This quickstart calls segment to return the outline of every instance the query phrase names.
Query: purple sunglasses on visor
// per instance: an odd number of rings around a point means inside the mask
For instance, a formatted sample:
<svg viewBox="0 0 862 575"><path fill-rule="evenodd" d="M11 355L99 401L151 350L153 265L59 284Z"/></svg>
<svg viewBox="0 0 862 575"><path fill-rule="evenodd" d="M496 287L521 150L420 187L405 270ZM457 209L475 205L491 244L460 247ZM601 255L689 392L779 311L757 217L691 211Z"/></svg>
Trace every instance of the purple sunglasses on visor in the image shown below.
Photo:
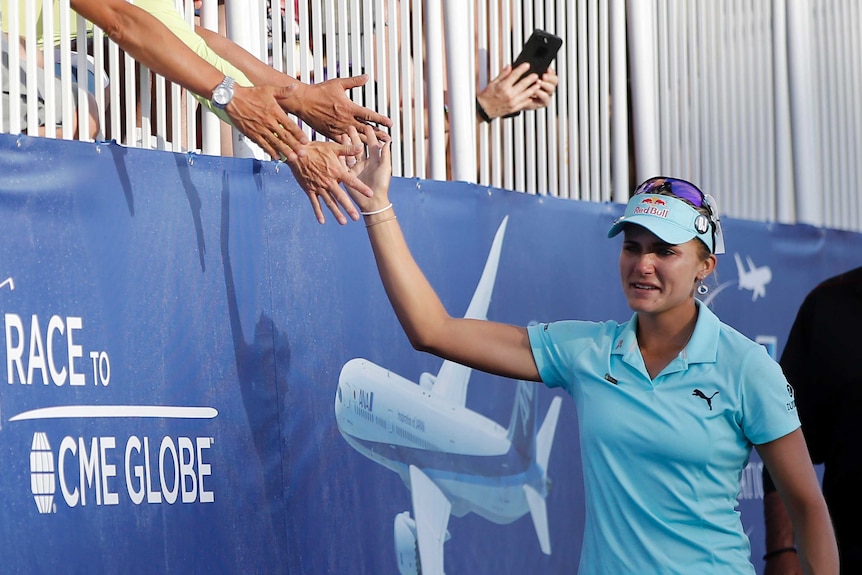
<svg viewBox="0 0 862 575"><path fill-rule="evenodd" d="M720 254L725 252L723 234L715 200L709 195L704 193L696 186L688 181L676 178L659 176L648 179L637 187L633 195L646 194L659 194L663 192L667 192L678 198L689 201L695 208L705 208L710 214L709 220L712 225L714 249L713 253Z"/></svg>
<svg viewBox="0 0 862 575"><path fill-rule="evenodd" d="M653 177L640 184L636 189L633 195L644 194L658 194L662 192L668 192L677 197L688 201L697 208L704 207L712 211L712 207L706 200L705 194L697 187L693 184L684 180L667 177Z"/></svg>

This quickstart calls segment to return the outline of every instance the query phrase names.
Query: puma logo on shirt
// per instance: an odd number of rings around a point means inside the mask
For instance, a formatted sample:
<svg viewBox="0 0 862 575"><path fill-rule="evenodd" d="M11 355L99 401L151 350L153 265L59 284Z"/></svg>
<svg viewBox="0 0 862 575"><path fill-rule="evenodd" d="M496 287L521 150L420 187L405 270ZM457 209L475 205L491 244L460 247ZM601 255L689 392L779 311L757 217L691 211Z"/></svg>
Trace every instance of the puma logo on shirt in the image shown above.
<svg viewBox="0 0 862 575"><path fill-rule="evenodd" d="M711 396L706 396L700 389L695 389L691 395L701 398L706 401L710 411L712 410L712 398L719 393L718 391L714 392Z"/></svg>

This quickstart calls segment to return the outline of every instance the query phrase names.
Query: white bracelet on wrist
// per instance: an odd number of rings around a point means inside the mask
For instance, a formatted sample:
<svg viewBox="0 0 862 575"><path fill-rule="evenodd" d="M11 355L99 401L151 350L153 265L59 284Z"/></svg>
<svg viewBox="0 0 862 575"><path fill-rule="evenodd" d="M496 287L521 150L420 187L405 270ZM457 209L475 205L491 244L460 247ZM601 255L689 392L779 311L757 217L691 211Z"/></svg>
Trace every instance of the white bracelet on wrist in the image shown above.
<svg viewBox="0 0 862 575"><path fill-rule="evenodd" d="M389 203L388 205L383 208L374 211L366 212L360 211L361 216L369 216L379 214L393 208L393 204Z"/></svg>

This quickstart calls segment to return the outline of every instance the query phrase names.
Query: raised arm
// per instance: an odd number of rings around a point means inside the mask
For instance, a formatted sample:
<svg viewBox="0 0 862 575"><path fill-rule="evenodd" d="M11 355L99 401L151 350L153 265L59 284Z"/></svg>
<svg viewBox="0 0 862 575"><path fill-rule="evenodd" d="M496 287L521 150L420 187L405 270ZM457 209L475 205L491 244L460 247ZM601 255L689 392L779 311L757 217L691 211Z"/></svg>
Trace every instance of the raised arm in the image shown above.
<svg viewBox="0 0 862 575"><path fill-rule="evenodd" d="M374 196L369 198L347 187L361 211L372 214L365 216L365 223L382 282L397 317L414 348L484 371L512 378L535 381L540 380L532 354L526 328L489 321L451 317L412 256L399 226L394 207L388 207L390 203L388 195L391 172L389 143L378 143L371 128L367 126L368 154L350 169L374 191ZM354 144L359 136L351 129Z"/></svg>
<svg viewBox="0 0 862 575"><path fill-rule="evenodd" d="M147 12L123 0L70 0L71 8L98 26L117 44L138 61L164 77L207 99L224 78L222 73L196 54L175 36L164 24ZM235 86L233 98L225 110L234 126L258 145L273 158L295 159L300 146L308 142L308 138L290 119L278 103L278 99L289 97L292 88L268 85L253 87Z"/></svg>
<svg viewBox="0 0 862 575"><path fill-rule="evenodd" d="M839 563L837 545L829 514L801 429L797 429L791 433L771 442L756 447L784 503L792 524L799 557L804 572L808 575L839 575Z"/></svg>

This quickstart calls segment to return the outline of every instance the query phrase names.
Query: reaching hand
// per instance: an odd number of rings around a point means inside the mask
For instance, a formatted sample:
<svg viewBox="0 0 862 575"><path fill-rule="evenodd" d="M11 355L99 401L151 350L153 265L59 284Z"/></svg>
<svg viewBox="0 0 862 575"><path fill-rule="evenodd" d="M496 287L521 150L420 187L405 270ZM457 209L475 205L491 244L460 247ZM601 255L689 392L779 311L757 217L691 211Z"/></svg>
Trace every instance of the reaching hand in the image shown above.
<svg viewBox="0 0 862 575"><path fill-rule="evenodd" d="M351 157L362 153L363 149L361 145L343 144L332 142L311 142L302 148L302 154L294 160L288 160L288 164L298 182L310 199L316 217L319 223L325 223L325 218L320 204L321 198L340 224L345 224L347 220L342 211L342 207L353 220L359 220L359 214L347 193L339 184L343 183L354 190L352 195L372 195L372 190L347 168L344 157Z"/></svg>
<svg viewBox="0 0 862 575"><path fill-rule="evenodd" d="M299 84L293 93L279 102L285 109L299 117L316 131L331 139L335 140L347 133L348 127L353 127L359 132L363 142L366 142L365 127L371 124L388 127L392 125L391 119L353 102L347 95L346 91L365 84L368 79L367 75L348 78L337 78L314 84ZM376 127L374 132L378 140L386 141L390 139L386 132Z"/></svg>
<svg viewBox="0 0 862 575"><path fill-rule="evenodd" d="M234 97L225 110L236 128L262 148L271 157L277 160L283 158L294 162L298 155L302 155L301 147L308 143L308 138L296 124L290 120L278 102L292 91L291 87L276 87L270 86L246 87L235 85Z"/></svg>
<svg viewBox="0 0 862 575"><path fill-rule="evenodd" d="M550 69L540 78L535 74L529 74L521 79L521 76L529 70L529 63L523 63L515 69L508 66L477 95L477 99L484 110L491 119L504 116L524 110L533 110L547 105L557 86L558 79L554 71Z"/></svg>
<svg viewBox="0 0 862 575"><path fill-rule="evenodd" d="M345 145L361 146L363 139L367 142L365 153L352 157L345 158L345 168L350 165L349 170L356 180L373 191L373 196L363 192L362 188L358 188L345 180L345 187L362 212L379 210L389 204L388 193L392 173L391 156L391 142L379 142L372 127L365 125L365 134L361 136L355 128L349 127L347 134L341 136L340 141Z"/></svg>

